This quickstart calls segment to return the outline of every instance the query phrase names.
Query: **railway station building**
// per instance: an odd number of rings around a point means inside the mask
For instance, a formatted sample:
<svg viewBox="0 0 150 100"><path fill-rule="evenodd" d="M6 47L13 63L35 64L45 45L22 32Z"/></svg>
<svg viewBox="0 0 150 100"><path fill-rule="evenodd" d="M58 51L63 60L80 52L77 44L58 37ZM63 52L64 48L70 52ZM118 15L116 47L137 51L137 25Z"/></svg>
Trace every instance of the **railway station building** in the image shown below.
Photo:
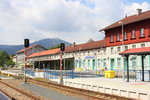
<svg viewBox="0 0 150 100"><path fill-rule="evenodd" d="M78 45L74 43L72 45L65 48L65 52L63 54L63 63L65 67L63 69L84 70L99 70L102 68L106 68L109 70L117 70L121 71L126 70L127 63L126 62L126 58L118 54L126 50L130 49L139 48L150 47L150 11L142 12L142 10L141 9L137 9L137 14L131 15L132 16L127 16L124 18L100 30L105 32L105 36L104 40L94 41L89 43L79 44ZM28 62L33 63L33 67L36 68L46 68L58 70L60 65L60 49L52 49L54 50L49 50L41 51L34 53L28 56ZM129 58L129 69L132 70L141 70L141 65L142 59L141 61L141 56L137 55L131 55ZM144 59L144 64L145 70L150 70L150 57L148 54Z"/></svg>

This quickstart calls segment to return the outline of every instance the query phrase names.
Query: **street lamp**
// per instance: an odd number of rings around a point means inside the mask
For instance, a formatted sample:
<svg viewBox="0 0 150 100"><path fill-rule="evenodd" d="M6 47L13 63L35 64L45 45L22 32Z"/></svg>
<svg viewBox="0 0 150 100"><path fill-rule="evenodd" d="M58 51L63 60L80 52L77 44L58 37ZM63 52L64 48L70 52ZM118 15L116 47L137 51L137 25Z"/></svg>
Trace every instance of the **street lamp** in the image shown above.
<svg viewBox="0 0 150 100"><path fill-rule="evenodd" d="M124 22L120 21L117 23L121 24L122 34L122 41L121 39L122 43L122 53L124 50L124 38L123 40L124 36L124 28L123 23ZM125 72L124 59L124 55L123 58L123 63L122 61L123 67L123 80L125 80Z"/></svg>

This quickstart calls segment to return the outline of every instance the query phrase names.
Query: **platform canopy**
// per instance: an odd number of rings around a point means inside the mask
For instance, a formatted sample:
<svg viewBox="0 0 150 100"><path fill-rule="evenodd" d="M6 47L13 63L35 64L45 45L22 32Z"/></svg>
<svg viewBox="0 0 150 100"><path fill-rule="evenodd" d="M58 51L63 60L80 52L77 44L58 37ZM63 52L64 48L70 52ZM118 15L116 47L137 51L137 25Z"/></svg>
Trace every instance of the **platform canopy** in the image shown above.
<svg viewBox="0 0 150 100"><path fill-rule="evenodd" d="M141 47L143 48L139 48L129 49L118 54L122 55L126 55L124 56L131 55L150 55L150 47Z"/></svg>
<svg viewBox="0 0 150 100"><path fill-rule="evenodd" d="M144 59L146 55L150 55L150 47L141 47L143 48L139 48L129 49L118 54L120 55L124 55L127 59L127 82L129 82L129 62L128 59L129 61L129 56L132 55L140 55L141 56L142 64L142 81L144 81Z"/></svg>

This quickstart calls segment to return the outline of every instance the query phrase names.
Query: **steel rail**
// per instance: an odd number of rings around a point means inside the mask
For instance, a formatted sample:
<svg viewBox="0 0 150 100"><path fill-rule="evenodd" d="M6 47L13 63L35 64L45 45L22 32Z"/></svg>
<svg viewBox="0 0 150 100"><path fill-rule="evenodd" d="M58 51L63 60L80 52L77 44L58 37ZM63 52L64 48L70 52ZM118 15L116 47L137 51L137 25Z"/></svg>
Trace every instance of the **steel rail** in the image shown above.
<svg viewBox="0 0 150 100"><path fill-rule="evenodd" d="M34 84L40 85L46 87L48 87L59 90L69 93L74 94L75 96L75 94L80 96L80 97L82 96L84 98L88 98L88 100L136 100L134 99L125 97L114 95L103 93L89 90L77 88L66 86L59 84L58 84L51 82L45 82L37 80L29 79L28 78L28 82L30 82Z"/></svg>
<svg viewBox="0 0 150 100"><path fill-rule="evenodd" d="M23 91L12 86L4 82L0 81L0 83L18 92L34 100L40 100L38 97L34 96L33 95ZM3 93L12 99L13 97L7 93L3 90L2 91ZM15 98L14 97L14 99L15 99Z"/></svg>

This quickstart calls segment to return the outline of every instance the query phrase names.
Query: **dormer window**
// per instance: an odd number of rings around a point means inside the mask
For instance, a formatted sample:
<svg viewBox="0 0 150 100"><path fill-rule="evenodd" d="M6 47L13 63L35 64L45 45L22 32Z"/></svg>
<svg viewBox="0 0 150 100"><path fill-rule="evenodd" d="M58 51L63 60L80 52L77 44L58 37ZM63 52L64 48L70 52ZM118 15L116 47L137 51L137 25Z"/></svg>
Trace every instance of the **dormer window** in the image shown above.
<svg viewBox="0 0 150 100"><path fill-rule="evenodd" d="M117 37L117 41L120 41L120 34L118 32Z"/></svg>
<svg viewBox="0 0 150 100"><path fill-rule="evenodd" d="M114 38L112 33L110 37L110 42L114 42L114 39L112 38Z"/></svg>
<svg viewBox="0 0 150 100"><path fill-rule="evenodd" d="M144 28L141 28L140 31L140 37L144 37Z"/></svg>
<svg viewBox="0 0 150 100"><path fill-rule="evenodd" d="M133 30L132 29L131 36L132 39L135 38L135 30Z"/></svg>

